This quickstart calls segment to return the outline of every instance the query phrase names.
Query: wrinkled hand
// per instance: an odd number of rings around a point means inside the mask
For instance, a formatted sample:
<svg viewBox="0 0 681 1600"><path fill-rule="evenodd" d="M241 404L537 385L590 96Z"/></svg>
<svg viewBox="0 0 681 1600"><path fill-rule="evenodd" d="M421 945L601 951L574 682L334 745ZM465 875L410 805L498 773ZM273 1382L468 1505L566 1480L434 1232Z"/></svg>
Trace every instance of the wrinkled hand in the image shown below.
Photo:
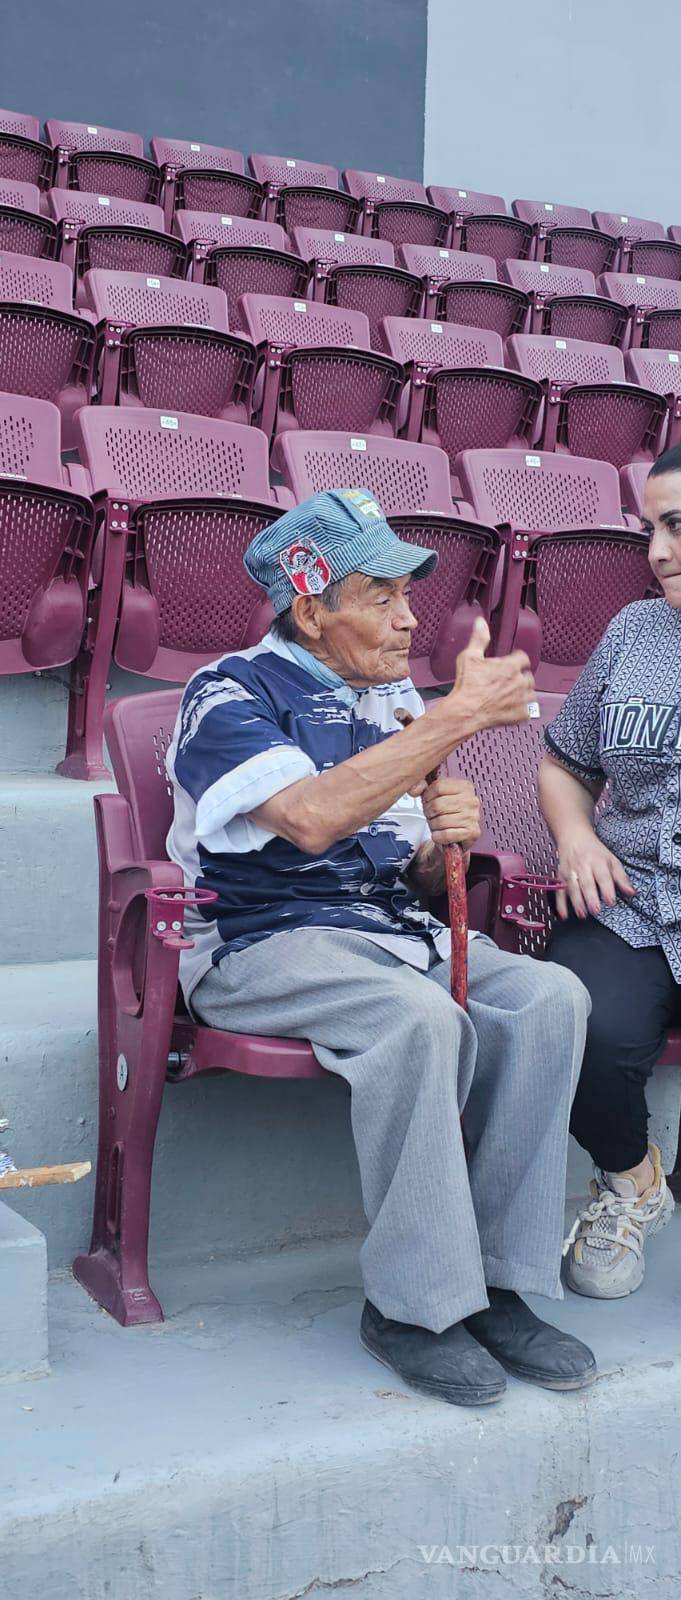
<svg viewBox="0 0 681 1600"><path fill-rule="evenodd" d="M620 860L600 841L592 828L588 826L574 830L560 840L558 872L565 886L555 894L557 915L564 921L568 915L568 900L579 919L585 919L588 914L597 915L604 906L609 907L615 904L618 890L629 899L637 892Z"/></svg>
<svg viewBox="0 0 681 1600"><path fill-rule="evenodd" d="M475 622L469 643L457 658L455 683L449 695L440 704L446 707L450 702L453 709L469 709L474 727L480 729L521 723L529 719L529 703L534 699L535 689L529 659L523 651L516 650L507 656L487 658L486 651L490 642L490 632L486 623L480 616Z"/></svg>
<svg viewBox="0 0 681 1600"><path fill-rule="evenodd" d="M471 781L442 776L437 778L422 790L421 795L424 813L430 828L433 842L440 846L456 842L466 852L478 838L481 830L479 801Z"/></svg>

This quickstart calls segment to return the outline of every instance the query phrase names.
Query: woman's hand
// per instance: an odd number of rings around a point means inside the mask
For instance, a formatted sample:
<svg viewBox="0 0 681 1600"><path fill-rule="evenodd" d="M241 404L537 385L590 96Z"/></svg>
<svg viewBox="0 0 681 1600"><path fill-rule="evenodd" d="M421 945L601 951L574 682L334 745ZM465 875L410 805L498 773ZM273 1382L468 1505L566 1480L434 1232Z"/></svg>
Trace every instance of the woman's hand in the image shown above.
<svg viewBox="0 0 681 1600"><path fill-rule="evenodd" d="M433 842L440 846L455 842L460 844L466 853L480 836L480 807L478 798L471 781L441 776L423 789L422 796L423 811L430 828Z"/></svg>
<svg viewBox="0 0 681 1600"><path fill-rule="evenodd" d="M579 919L585 919L588 914L597 915L603 906L614 906L618 890L629 898L637 893L619 859L599 840L592 827L587 824L580 825L563 834L559 842L558 874L566 887L556 892L556 908L559 918L564 921L568 915L568 900Z"/></svg>

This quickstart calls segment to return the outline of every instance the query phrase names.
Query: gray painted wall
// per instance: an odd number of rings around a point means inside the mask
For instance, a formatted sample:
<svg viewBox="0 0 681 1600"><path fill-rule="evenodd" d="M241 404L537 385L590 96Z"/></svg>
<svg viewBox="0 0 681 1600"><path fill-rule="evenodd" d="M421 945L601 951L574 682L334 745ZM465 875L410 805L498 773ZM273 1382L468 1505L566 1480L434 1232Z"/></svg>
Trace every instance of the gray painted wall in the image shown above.
<svg viewBox="0 0 681 1600"><path fill-rule="evenodd" d="M192 138L252 151L277 153L419 177L422 172L427 0L204 0L116 0L114 5L68 0L34 6L11 0L3 12L0 105L40 116L62 116L153 134Z"/></svg>
<svg viewBox="0 0 681 1600"><path fill-rule="evenodd" d="M681 50L681 7L678 0L658 0L642 9L637 0L492 0L473 6L466 0L429 0L425 157L425 180L503 194L508 202L517 197L585 205L592 210L612 210L672 223L681 222L681 185L679 181L676 68Z"/></svg>

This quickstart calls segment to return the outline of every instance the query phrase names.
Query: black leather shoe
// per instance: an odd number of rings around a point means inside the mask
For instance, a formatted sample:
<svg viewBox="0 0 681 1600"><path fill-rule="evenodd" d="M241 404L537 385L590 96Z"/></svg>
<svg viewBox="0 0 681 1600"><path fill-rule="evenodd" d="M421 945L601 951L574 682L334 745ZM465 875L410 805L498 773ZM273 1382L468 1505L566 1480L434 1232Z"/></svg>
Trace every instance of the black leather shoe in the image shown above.
<svg viewBox="0 0 681 1600"><path fill-rule="evenodd" d="M505 1375L500 1365L467 1331L462 1321L437 1334L422 1327L386 1319L368 1299L361 1315L360 1340L365 1349L417 1391L455 1405L479 1406L499 1400L506 1386Z"/></svg>
<svg viewBox="0 0 681 1600"><path fill-rule="evenodd" d="M526 1381L554 1390L566 1391L584 1388L595 1380L596 1364L592 1351L577 1338L539 1319L515 1292L489 1286L488 1291L489 1307L465 1319L466 1330L511 1374Z"/></svg>

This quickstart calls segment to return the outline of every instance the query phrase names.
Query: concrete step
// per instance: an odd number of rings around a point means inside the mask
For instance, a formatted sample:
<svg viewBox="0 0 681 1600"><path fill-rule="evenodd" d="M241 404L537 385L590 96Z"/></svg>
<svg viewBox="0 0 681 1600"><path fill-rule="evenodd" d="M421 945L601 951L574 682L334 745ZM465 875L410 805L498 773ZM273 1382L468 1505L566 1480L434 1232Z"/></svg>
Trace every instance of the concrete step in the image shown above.
<svg viewBox="0 0 681 1600"><path fill-rule="evenodd" d="M48 1370L47 1318L47 1260L45 1238L35 1227L17 1212L0 1202L0 1384L45 1375Z"/></svg>
<svg viewBox="0 0 681 1600"><path fill-rule="evenodd" d="M51 774L64 754L68 698L68 667L50 672L0 676L0 724L3 734L0 750L0 771ZM156 688L169 688L168 684L122 671L113 665L110 671L109 697L150 691Z"/></svg>
<svg viewBox="0 0 681 1600"><path fill-rule="evenodd" d="M114 788L106 781L90 784L48 775L1 774L0 779L0 879L3 884L2 919L0 925L0 963L49 962L90 957L96 954L98 874L93 803L94 794Z"/></svg>
<svg viewBox="0 0 681 1600"><path fill-rule="evenodd" d="M45 1594L51 1600L150 1600L294 1600L331 1594L359 1600L414 1600L418 1596L537 1600L550 1593L646 1600L677 1593L681 1559L681 1479L673 1467L681 1424L681 1338L677 1313L681 1215L650 1245L646 1282L630 1299L606 1305L568 1294L561 1303L532 1299L535 1311L589 1343L598 1358L599 1380L583 1395L556 1395L510 1379L501 1403L466 1411L415 1394L360 1347L357 1334L362 1299L355 1242L326 1245L237 1263L199 1257L158 1274L169 1317L164 1325L123 1330L95 1308L71 1280L51 1285L52 1375L47 1382L0 1392L0 1538L3 1600Z"/></svg>
<svg viewBox="0 0 681 1600"><path fill-rule="evenodd" d="M340 1080L297 1082L251 1079L225 1073L166 1088L157 1142L152 1199L152 1261L184 1251L218 1248L233 1255L356 1233L364 1226L358 1175L350 1127L348 1090ZM96 1157L98 1125L96 963L76 961L0 967L0 1046L2 1110L11 1122L3 1140L18 1166ZM8 1203L45 1232L51 1266L67 1266L89 1243L94 1177L72 1186L7 1194Z"/></svg>

